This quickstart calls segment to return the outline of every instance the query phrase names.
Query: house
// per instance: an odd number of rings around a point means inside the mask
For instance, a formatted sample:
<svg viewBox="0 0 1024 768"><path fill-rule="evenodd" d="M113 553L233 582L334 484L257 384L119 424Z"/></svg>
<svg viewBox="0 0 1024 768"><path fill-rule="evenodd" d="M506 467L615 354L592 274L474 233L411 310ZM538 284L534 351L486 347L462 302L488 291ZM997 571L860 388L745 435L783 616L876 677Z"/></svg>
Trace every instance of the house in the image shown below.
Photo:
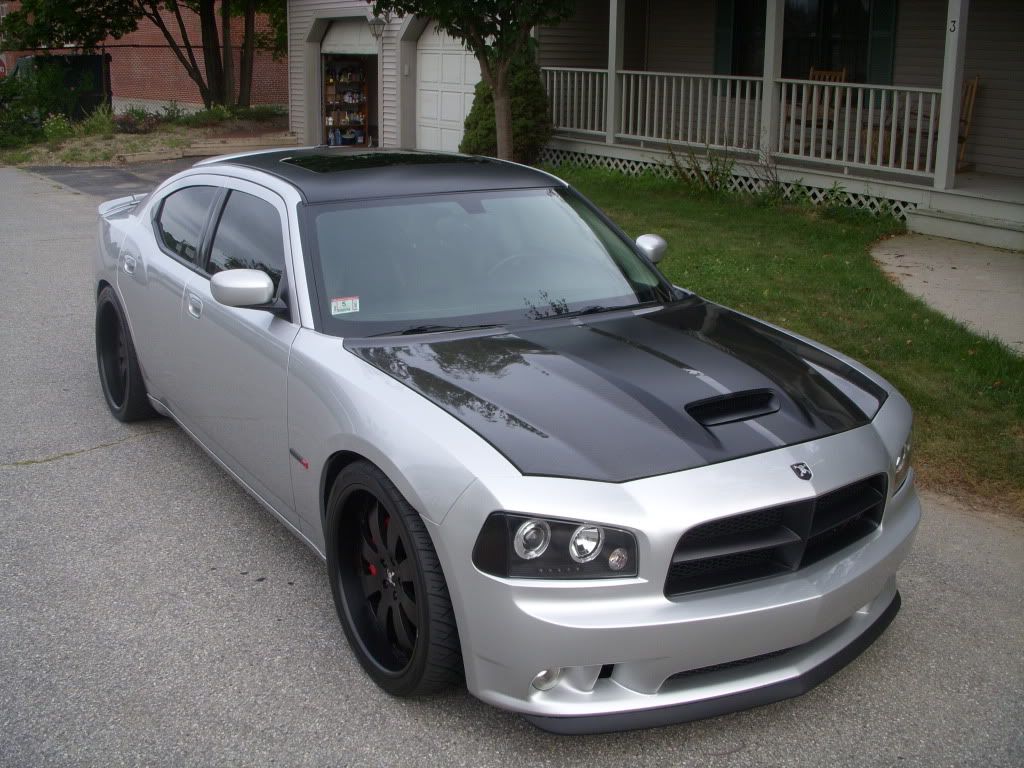
<svg viewBox="0 0 1024 768"><path fill-rule="evenodd" d="M191 80L161 32L151 20L142 17L137 29L118 39L109 38L100 45L99 50L110 55L110 77L114 111L121 111L130 106L157 111L173 102L187 110L202 109L203 103L197 85ZM282 58L275 60L269 51L257 50L254 57L251 103L281 105L287 102L287 61ZM0 44L0 74L12 72L18 59L30 53L71 54L81 52L77 47L71 46L40 51L4 51ZM198 14L183 7L182 18L188 37L195 49L198 62L202 68L200 20ZM243 20L237 17L232 23L235 72L239 71L240 46L243 35ZM162 14L179 44L182 39L176 20L166 11ZM0 19L21 5L17 0L0 1ZM263 14L256 17L257 34L268 31L269 23Z"/></svg>
<svg viewBox="0 0 1024 768"><path fill-rule="evenodd" d="M1018 0L642 0L579 0L574 16L557 27L535 30L555 128L544 159L604 165L629 171L666 162L670 155L732 158L731 186L752 191L775 179L788 191L802 184L816 201L841 191L854 204L876 210L884 206L906 219L913 230L1024 249L1024 4ZM309 142L341 142L456 150L479 71L474 58L426 19L398 18L372 29L365 0L289 0L289 81L292 130Z"/></svg>

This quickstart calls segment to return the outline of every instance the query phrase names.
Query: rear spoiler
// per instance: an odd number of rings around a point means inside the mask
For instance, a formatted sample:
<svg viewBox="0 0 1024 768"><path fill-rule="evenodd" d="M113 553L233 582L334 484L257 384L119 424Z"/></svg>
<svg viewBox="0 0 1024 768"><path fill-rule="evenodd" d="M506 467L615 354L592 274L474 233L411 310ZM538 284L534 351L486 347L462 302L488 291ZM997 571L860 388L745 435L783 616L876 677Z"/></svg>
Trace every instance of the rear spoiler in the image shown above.
<svg viewBox="0 0 1024 768"><path fill-rule="evenodd" d="M134 194L127 196L106 201L100 204L97 209L99 216L106 218L119 214L127 213L133 209L147 197L147 194Z"/></svg>

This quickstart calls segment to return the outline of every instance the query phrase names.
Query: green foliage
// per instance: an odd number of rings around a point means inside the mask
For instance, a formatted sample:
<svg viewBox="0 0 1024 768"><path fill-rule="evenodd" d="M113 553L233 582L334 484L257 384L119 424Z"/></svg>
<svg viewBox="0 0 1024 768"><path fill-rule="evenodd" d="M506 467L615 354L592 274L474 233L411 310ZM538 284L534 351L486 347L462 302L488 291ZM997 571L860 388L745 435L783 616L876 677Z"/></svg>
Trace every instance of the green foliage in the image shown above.
<svg viewBox="0 0 1024 768"><path fill-rule="evenodd" d="M288 44L287 33L287 0L260 0L256 3L258 12L266 14L269 25L266 31L256 33L256 44L259 49L268 50L272 53L273 58L277 59L287 55Z"/></svg>
<svg viewBox="0 0 1024 768"><path fill-rule="evenodd" d="M75 129L70 120L63 114L55 113L47 116L42 125L42 131L45 138L52 146L75 136Z"/></svg>
<svg viewBox="0 0 1024 768"><path fill-rule="evenodd" d="M0 148L5 149L22 147L39 139L41 135L39 120L40 112L33 83L28 78L9 76L0 80Z"/></svg>
<svg viewBox="0 0 1024 768"><path fill-rule="evenodd" d="M79 133L84 136L93 136L108 137L112 136L115 131L115 125L112 111L108 105L102 105L97 108L84 120L78 124Z"/></svg>
<svg viewBox="0 0 1024 768"><path fill-rule="evenodd" d="M118 38L135 29L142 14L139 4L130 0L22 0L20 7L7 14L0 26L0 33L8 50L26 50L62 46L67 40L74 40L84 49L94 49L101 41L110 36Z"/></svg>
<svg viewBox="0 0 1024 768"><path fill-rule="evenodd" d="M529 52L516 57L510 65L508 77L512 108L513 159L517 162L528 164L535 163L543 147L550 137L552 130L547 98L539 68ZM465 122L465 133L459 148L463 153L497 156L496 120L492 90L485 82L479 82L476 87L474 102Z"/></svg>

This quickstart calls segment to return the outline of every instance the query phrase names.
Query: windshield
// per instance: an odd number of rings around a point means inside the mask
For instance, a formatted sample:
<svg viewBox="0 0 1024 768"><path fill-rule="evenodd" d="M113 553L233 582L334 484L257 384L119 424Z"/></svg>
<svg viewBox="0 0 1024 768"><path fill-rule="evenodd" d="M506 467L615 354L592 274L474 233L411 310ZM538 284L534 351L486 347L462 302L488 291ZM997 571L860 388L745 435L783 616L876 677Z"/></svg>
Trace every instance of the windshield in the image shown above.
<svg viewBox="0 0 1024 768"><path fill-rule="evenodd" d="M551 189L528 189L418 196L309 206L310 230L315 243L313 262L326 333L354 336L423 332L482 325L520 323L576 313L594 312L668 300L672 290L662 277L581 198L571 192Z"/></svg>

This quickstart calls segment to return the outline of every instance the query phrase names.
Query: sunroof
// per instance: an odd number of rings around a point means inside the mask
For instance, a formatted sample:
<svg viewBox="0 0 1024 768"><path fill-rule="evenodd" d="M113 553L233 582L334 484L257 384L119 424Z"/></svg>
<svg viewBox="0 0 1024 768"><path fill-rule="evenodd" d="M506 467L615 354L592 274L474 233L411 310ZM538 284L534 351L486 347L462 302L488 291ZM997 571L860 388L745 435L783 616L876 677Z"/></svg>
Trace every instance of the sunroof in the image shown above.
<svg viewBox="0 0 1024 768"><path fill-rule="evenodd" d="M451 155L405 152L381 152L351 153L342 151L335 154L321 153L295 156L284 158L281 162L291 164L316 173L328 173L357 170L386 166L406 165L466 163L484 162L478 158Z"/></svg>

